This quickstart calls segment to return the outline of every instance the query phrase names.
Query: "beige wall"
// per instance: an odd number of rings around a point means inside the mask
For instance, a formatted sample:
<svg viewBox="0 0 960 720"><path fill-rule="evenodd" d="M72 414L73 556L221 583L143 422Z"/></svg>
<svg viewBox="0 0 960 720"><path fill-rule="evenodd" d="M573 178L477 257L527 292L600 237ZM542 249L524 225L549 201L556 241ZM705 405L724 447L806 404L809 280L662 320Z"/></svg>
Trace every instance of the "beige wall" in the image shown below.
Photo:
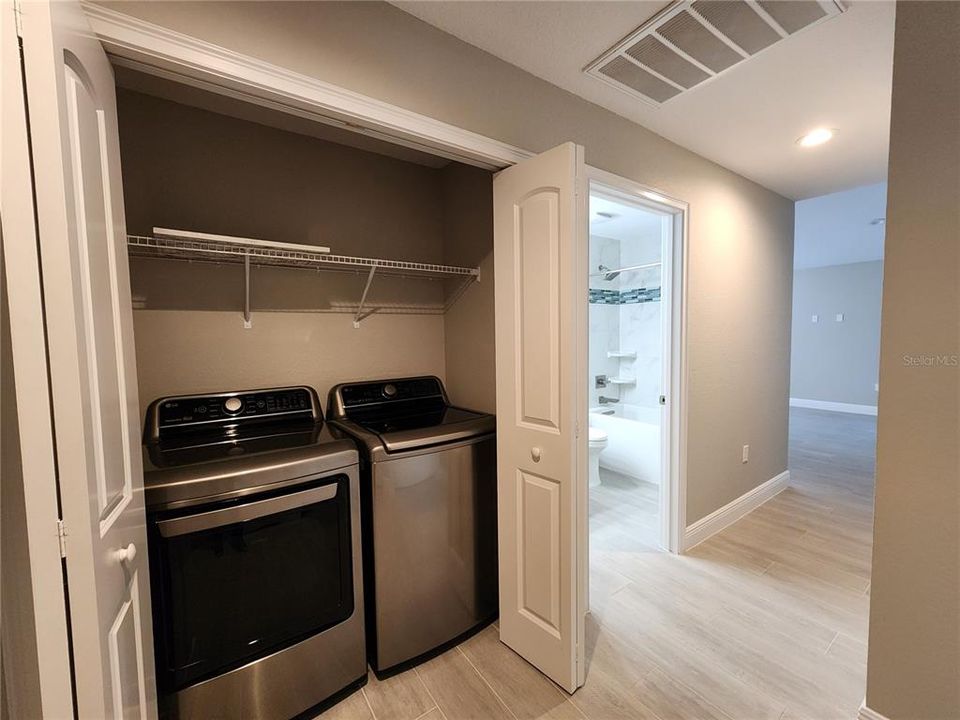
<svg viewBox="0 0 960 720"><path fill-rule="evenodd" d="M131 234L149 234L154 225L301 243L327 244L339 253L438 262L444 260L445 199L458 193L447 190L444 172L128 91L119 91L118 100L127 223ZM366 275L254 268L252 274L253 328L244 330L241 319L242 267L137 259L132 262L132 285L136 304L135 323L141 405L162 395L300 383L312 384L323 397L334 382L411 374L445 374L445 317L438 315L375 314L353 329L351 314L323 312L358 301ZM377 277L369 298L373 306L400 304L427 306L442 304L444 289L439 282ZM478 176L490 183L490 173L466 168Z"/></svg>
<svg viewBox="0 0 960 720"><path fill-rule="evenodd" d="M960 383L957 359L960 354L960 53L960 4L949 2L899 2L897 7L881 343L877 473L867 691L866 705L892 720L954 720L960 716L960 420Z"/></svg>
<svg viewBox="0 0 960 720"><path fill-rule="evenodd" d="M872 261L800 269L794 273L790 398L843 403L876 407L877 395L875 388L878 378L883 261ZM837 313L843 313L843 322L836 322ZM814 315L818 316L818 323L811 322Z"/></svg>
<svg viewBox="0 0 960 720"><path fill-rule="evenodd" d="M588 163L655 187L691 203L688 307L689 437L687 521L691 523L786 469L793 216L793 203L628 121L561 90L382 3L182 3L128 2L112 4L119 10L536 152L569 140L584 144ZM447 358L448 373L467 375L455 358ZM751 462L740 463L741 445L751 445Z"/></svg>

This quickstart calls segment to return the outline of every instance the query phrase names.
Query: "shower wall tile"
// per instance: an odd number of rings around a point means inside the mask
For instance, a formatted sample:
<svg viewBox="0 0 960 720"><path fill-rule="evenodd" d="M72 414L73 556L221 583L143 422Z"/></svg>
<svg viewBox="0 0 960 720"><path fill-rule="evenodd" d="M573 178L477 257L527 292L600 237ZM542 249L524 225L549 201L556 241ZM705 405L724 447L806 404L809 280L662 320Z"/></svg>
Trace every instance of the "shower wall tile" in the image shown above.
<svg viewBox="0 0 960 720"><path fill-rule="evenodd" d="M624 272L609 282L601 276L589 277L589 332L590 338L589 361L589 401L591 407L598 405L598 395L619 398L627 403L645 406L657 406L660 392L661 372L661 276L659 267ZM641 239L634 243L623 243L599 236L591 236L589 260L591 274L599 272L599 265L614 269L629 265L659 261L659 238ZM615 377L636 378L636 385L610 386L601 390L595 389L594 377L600 374ZM632 351L637 353L636 359L608 358L606 353L613 350Z"/></svg>
<svg viewBox="0 0 960 720"><path fill-rule="evenodd" d="M627 403L649 407L656 406L661 392L661 304L658 300L620 305L620 343L622 349L636 352L636 359L621 361L621 376L636 378L636 384L632 386L625 386L622 398Z"/></svg>
<svg viewBox="0 0 960 720"><path fill-rule="evenodd" d="M620 254L621 250L621 243L616 240L599 236L591 236L589 244L589 271L591 275L588 284L591 289L616 290L620 288L619 278L610 281L604 280L602 276L595 275L599 270L600 265L614 269L621 266Z"/></svg>
<svg viewBox="0 0 960 720"><path fill-rule="evenodd" d="M616 387L612 385L600 390L596 389L594 379L596 375L617 376L619 368L617 360L608 358L606 352L618 349L620 340L620 305L592 304L589 307L589 402L591 407L598 405L598 398L600 394L610 397L618 397Z"/></svg>

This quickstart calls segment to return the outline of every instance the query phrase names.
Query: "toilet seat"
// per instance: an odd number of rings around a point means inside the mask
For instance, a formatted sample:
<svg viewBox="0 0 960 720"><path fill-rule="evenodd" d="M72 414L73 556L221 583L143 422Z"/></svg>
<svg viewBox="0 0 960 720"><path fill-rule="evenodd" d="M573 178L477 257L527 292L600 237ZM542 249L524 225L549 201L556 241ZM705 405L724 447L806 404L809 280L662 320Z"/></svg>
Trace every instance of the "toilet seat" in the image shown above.
<svg viewBox="0 0 960 720"><path fill-rule="evenodd" d="M589 427L588 441L590 445L606 445L608 440L608 436L606 431L602 429L593 427Z"/></svg>

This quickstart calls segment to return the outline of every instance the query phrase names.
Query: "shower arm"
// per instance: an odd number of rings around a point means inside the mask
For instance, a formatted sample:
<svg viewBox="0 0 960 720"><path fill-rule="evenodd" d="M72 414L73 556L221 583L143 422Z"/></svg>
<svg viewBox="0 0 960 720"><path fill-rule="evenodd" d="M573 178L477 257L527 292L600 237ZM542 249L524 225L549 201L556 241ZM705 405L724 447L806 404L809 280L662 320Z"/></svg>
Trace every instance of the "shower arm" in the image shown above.
<svg viewBox="0 0 960 720"><path fill-rule="evenodd" d="M611 274L616 273L618 274L623 272L643 269L662 266L662 262L654 262L645 264L630 266L617 269L610 269L603 271L589 274L589 277L604 277Z"/></svg>

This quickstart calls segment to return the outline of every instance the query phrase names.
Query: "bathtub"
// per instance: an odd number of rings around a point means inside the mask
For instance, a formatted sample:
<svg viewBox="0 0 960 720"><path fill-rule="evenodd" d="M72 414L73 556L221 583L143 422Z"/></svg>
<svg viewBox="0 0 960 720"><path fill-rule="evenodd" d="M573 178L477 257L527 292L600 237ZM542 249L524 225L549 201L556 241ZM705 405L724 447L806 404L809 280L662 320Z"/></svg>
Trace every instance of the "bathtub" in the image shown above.
<svg viewBox="0 0 960 720"><path fill-rule="evenodd" d="M609 445L600 453L600 466L656 485L660 484L660 464L661 456L660 433L660 407L646 407L620 403L590 408L589 425L606 431Z"/></svg>

